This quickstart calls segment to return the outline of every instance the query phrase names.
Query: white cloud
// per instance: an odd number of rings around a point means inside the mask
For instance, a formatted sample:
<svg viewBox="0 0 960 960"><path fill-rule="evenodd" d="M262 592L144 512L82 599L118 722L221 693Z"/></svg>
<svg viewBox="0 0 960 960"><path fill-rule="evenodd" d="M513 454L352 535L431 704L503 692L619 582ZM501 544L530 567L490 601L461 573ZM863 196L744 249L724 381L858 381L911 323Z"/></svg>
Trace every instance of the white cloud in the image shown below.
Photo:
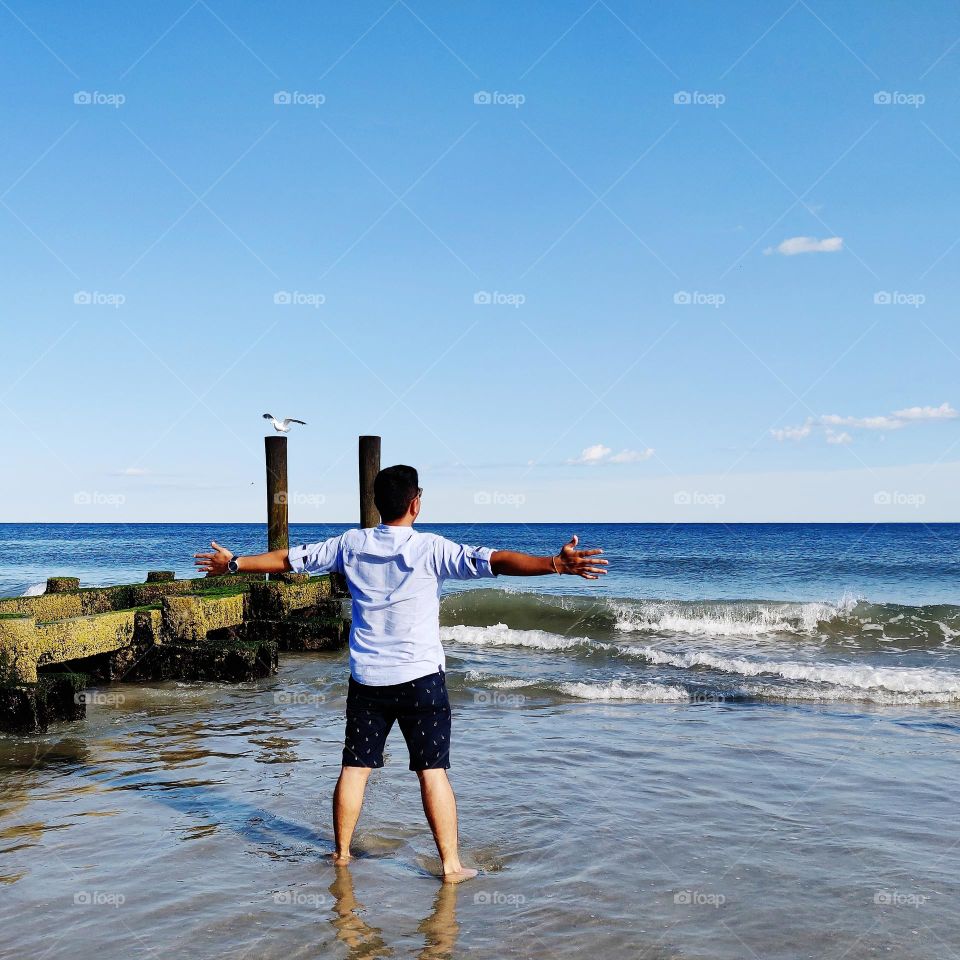
<svg viewBox="0 0 960 960"><path fill-rule="evenodd" d="M803 424L781 428L771 429L771 435L779 441L790 440L801 440L810 436L814 428L823 428L827 442L833 444L849 444L853 439L850 433L835 428L848 428L858 430L874 430L891 431L903 428L912 423L953 419L960 415L947 401L938 406L917 406L901 409L890 414L866 417L842 416L835 413L808 418Z"/></svg>
<svg viewBox="0 0 960 960"><path fill-rule="evenodd" d="M568 463L575 464L596 464L601 462L612 453L611 448L599 443L587 447L583 449L579 457L568 460Z"/></svg>
<svg viewBox="0 0 960 960"><path fill-rule="evenodd" d="M641 451L625 449L608 459L610 463L626 463L639 462L650 459L655 453L654 448L647 448Z"/></svg>
<svg viewBox="0 0 960 960"><path fill-rule="evenodd" d="M601 443L598 443L583 449L579 457L568 459L567 464L579 464L594 465L602 463L627 463L640 462L648 459L654 455L654 448L647 448L641 451L629 449L624 449L612 456L612 449Z"/></svg>
<svg viewBox="0 0 960 960"><path fill-rule="evenodd" d="M935 420L942 419L952 419L958 417L958 412L946 401L938 407L926 406L922 407L916 406L893 412L893 416L905 421Z"/></svg>
<svg viewBox="0 0 960 960"><path fill-rule="evenodd" d="M835 252L842 250L844 240L840 237L832 237L821 239L811 237L799 236L786 239L775 248L769 247L763 252L768 255L775 252L785 256L791 256L804 253Z"/></svg>
<svg viewBox="0 0 960 960"><path fill-rule="evenodd" d="M810 435L812 429L811 422L809 421L804 424L799 426L779 429L772 429L771 434L779 441L804 439Z"/></svg>
<svg viewBox="0 0 960 960"><path fill-rule="evenodd" d="M141 467L127 467L118 472L120 476L143 476L148 475L149 471L145 468Z"/></svg>
<svg viewBox="0 0 960 960"><path fill-rule="evenodd" d="M825 415L820 418L822 424L834 426L846 426L859 429L882 430L891 430L898 429L904 426L904 422L894 416L878 416L862 418L834 415Z"/></svg>

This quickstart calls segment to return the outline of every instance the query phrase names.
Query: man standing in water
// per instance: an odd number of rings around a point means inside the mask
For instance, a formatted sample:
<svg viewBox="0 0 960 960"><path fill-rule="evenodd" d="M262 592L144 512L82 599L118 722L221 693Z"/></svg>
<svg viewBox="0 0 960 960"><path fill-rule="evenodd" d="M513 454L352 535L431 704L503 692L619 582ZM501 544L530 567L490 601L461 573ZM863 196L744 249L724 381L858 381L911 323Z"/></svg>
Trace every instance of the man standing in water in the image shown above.
<svg viewBox="0 0 960 960"><path fill-rule="evenodd" d="M345 576L352 598L349 686L342 767L333 798L336 864L347 863L370 771L383 766L384 743L396 720L408 746L411 770L418 774L424 809L440 855L444 881L457 882L472 878L478 871L463 867L459 858L456 801L445 770L449 768L451 713L445 682L445 659L439 633L439 597L446 579L570 574L593 580L605 573L606 560L597 559L600 549L578 551L576 535L554 556L540 557L518 552L460 545L435 534L417 532L412 528L421 510L422 491L415 468L399 464L380 471L374 483L375 503L383 522L371 529L353 529L322 542L240 558L212 541L213 552L196 554L196 566L208 575L243 572L276 573L290 570L318 574L337 572Z"/></svg>

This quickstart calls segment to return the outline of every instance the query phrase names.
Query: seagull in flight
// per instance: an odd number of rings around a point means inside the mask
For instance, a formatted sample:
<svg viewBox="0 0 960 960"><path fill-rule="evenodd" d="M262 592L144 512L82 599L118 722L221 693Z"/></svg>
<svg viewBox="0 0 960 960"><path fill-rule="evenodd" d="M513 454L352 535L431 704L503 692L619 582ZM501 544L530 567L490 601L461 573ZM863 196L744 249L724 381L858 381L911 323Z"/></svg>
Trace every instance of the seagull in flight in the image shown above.
<svg viewBox="0 0 960 960"><path fill-rule="evenodd" d="M263 418L271 421L276 431L282 433L289 433L291 424L297 424L306 425L306 422L298 419L290 418L279 420L270 413L264 413Z"/></svg>

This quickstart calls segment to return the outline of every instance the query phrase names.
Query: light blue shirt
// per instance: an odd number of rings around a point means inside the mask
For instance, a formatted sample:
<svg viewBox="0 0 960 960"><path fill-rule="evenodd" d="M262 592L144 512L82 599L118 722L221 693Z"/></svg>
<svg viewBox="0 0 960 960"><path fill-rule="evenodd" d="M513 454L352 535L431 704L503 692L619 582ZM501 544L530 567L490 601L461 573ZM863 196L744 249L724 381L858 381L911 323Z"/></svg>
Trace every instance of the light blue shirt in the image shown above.
<svg viewBox="0 0 960 960"><path fill-rule="evenodd" d="M380 524L375 528L349 530L337 537L289 549L289 560L294 571L316 574L339 572L346 577L352 599L352 621L350 635L350 663L352 676L360 683L379 686L408 682L444 669L445 659L439 633L439 597L445 579L472 579L495 576L490 563L492 549L458 544L435 534L418 532L411 527Z"/></svg>

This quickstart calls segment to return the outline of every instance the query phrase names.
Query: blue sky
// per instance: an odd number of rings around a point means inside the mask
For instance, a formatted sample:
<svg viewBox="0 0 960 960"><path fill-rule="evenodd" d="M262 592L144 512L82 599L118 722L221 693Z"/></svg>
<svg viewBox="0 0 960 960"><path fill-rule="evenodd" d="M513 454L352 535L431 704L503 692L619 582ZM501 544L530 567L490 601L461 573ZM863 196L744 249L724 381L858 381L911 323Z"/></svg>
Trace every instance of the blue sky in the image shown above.
<svg viewBox="0 0 960 960"><path fill-rule="evenodd" d="M0 470L1 520L259 520L263 515L263 411L309 421L289 442L294 521L351 521L356 513L356 436L383 435L385 460L420 466L428 520L960 520L960 336L957 331L960 10L948 3L589 3L464 4L418 3L285 4L282 10L252 3L42 4L15 1L0 8L6 142L0 164L4 369L0 403L8 434Z"/></svg>

